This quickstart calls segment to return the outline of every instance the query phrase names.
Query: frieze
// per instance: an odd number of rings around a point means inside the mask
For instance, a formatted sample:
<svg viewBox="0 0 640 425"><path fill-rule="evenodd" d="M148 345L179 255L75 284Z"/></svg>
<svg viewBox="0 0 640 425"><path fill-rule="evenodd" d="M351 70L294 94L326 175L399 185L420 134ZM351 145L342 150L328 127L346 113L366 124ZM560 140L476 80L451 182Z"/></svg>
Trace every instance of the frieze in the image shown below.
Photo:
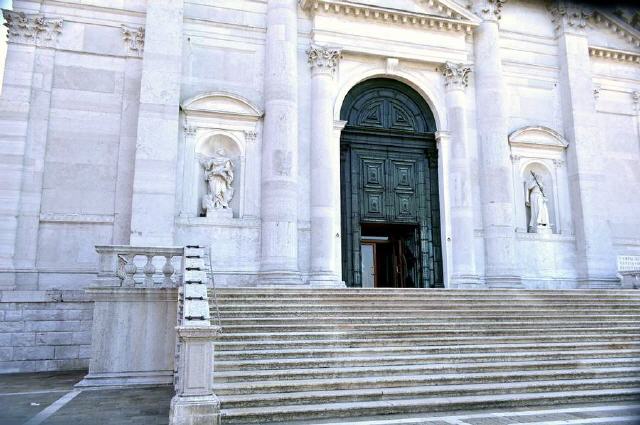
<svg viewBox="0 0 640 425"><path fill-rule="evenodd" d="M40 14L26 14L23 12L15 12L3 9L3 14L5 21L4 26L7 27L7 39L9 43L17 43L51 47L54 46L60 33L62 32L63 23L63 19L57 18L48 18Z"/></svg>

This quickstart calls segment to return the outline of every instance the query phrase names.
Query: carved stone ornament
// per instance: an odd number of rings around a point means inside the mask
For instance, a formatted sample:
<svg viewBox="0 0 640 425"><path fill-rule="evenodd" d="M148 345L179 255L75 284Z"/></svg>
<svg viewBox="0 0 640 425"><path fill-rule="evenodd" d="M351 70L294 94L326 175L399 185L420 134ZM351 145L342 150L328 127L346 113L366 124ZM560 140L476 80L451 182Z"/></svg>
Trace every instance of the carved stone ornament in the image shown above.
<svg viewBox="0 0 640 425"><path fill-rule="evenodd" d="M234 189L232 185L234 178L234 165L231 159L227 157L224 149L219 148L214 156L209 157L199 156L199 161L204 169L204 176L207 183L208 192L202 200L203 209L208 213L218 210L230 208L230 203L234 194Z"/></svg>
<svg viewBox="0 0 640 425"><path fill-rule="evenodd" d="M582 32L586 26L589 19L593 13L592 9L584 5L562 1L553 1L546 5L552 16L552 20L557 31L565 31Z"/></svg>
<svg viewBox="0 0 640 425"><path fill-rule="evenodd" d="M632 99L634 104L637 105L640 103L640 91L634 91L630 94L632 95Z"/></svg>
<svg viewBox="0 0 640 425"><path fill-rule="evenodd" d="M124 44L129 54L143 55L142 54L144 47L145 31L144 27L130 28L124 25L121 25Z"/></svg>
<svg viewBox="0 0 640 425"><path fill-rule="evenodd" d="M47 18L40 14L26 14L23 12L15 12L7 10L3 10L3 14L5 21L4 25L8 28L7 33L8 42L15 43L31 44L41 46L53 46L62 30L63 23L63 19L53 19Z"/></svg>
<svg viewBox="0 0 640 425"><path fill-rule="evenodd" d="M468 86L468 81L471 70L470 66L460 63L446 62L442 67L442 73L445 78L445 86L449 88L464 88Z"/></svg>
<svg viewBox="0 0 640 425"><path fill-rule="evenodd" d="M476 0L476 10L478 14L487 20L497 20L501 19L501 14L502 8L507 1L508 0Z"/></svg>
<svg viewBox="0 0 640 425"><path fill-rule="evenodd" d="M312 45L307 51L308 57L308 62L311 66L312 70L319 72L325 72L333 74L337 68L339 61L342 56L342 50L338 48L325 47L316 45Z"/></svg>
<svg viewBox="0 0 640 425"><path fill-rule="evenodd" d="M246 142L252 143L256 141L257 137L257 132L253 130L245 130L244 133Z"/></svg>

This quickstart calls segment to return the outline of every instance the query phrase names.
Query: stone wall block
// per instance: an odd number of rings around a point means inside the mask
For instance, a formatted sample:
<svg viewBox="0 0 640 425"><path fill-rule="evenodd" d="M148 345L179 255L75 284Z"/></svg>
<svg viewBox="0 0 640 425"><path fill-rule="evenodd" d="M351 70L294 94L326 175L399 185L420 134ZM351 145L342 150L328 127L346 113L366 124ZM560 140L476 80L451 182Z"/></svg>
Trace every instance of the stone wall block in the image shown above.
<svg viewBox="0 0 640 425"><path fill-rule="evenodd" d="M27 347L14 347L13 360L43 360L52 359L54 356L54 347L48 346L43 346L39 347L33 346L29 346Z"/></svg>

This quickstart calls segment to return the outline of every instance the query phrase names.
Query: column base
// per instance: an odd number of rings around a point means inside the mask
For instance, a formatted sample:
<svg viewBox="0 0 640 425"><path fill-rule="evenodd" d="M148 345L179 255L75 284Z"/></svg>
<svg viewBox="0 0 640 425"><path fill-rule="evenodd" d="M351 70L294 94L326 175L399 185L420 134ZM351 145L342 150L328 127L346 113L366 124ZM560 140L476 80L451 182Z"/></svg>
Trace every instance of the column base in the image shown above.
<svg viewBox="0 0 640 425"><path fill-rule="evenodd" d="M315 287L345 288L346 288L345 282L340 280L336 275L320 273L312 274L309 278L309 285Z"/></svg>
<svg viewBox="0 0 640 425"><path fill-rule="evenodd" d="M166 371L134 372L93 373L89 373L79 382L74 386L81 388L116 387L149 386L168 385L173 383L173 369Z"/></svg>
<svg viewBox="0 0 640 425"><path fill-rule="evenodd" d="M486 286L490 288L501 289L520 289L524 288L522 281L520 276L510 275L501 275L499 276L487 276L485 279Z"/></svg>
<svg viewBox="0 0 640 425"><path fill-rule="evenodd" d="M588 277L577 279L577 287L580 289L622 289L622 283L619 278L609 277Z"/></svg>
<svg viewBox="0 0 640 425"><path fill-rule="evenodd" d="M452 275L450 279L450 286L453 288L469 288L469 289L485 287L479 275L470 275L461 274L457 275Z"/></svg>
<svg viewBox="0 0 640 425"><path fill-rule="evenodd" d="M274 271L272 272L261 272L258 278L257 286L277 286L298 285L302 285L303 283L301 276L299 272L283 271Z"/></svg>
<svg viewBox="0 0 640 425"><path fill-rule="evenodd" d="M170 425L220 425L220 403L218 399L215 395L205 396L180 396L176 395L171 399L170 416Z"/></svg>

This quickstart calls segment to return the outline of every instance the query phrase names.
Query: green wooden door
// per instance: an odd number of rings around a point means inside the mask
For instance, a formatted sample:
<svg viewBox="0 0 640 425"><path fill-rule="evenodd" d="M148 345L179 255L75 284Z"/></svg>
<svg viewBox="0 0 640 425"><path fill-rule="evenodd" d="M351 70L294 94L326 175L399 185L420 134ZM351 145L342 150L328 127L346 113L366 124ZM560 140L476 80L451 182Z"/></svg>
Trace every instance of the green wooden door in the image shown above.
<svg viewBox="0 0 640 425"><path fill-rule="evenodd" d="M343 277L349 286L358 287L362 286L361 259L362 228L372 224L382 226L401 226L412 231L413 236L407 236L407 248L416 255L417 266L415 285L422 287L442 287L442 258L440 244L440 224L437 177L437 152L435 144L433 118L425 103L409 88L393 80L374 79L355 87L345 100L341 116L348 121L341 139L341 181L343 252Z"/></svg>

